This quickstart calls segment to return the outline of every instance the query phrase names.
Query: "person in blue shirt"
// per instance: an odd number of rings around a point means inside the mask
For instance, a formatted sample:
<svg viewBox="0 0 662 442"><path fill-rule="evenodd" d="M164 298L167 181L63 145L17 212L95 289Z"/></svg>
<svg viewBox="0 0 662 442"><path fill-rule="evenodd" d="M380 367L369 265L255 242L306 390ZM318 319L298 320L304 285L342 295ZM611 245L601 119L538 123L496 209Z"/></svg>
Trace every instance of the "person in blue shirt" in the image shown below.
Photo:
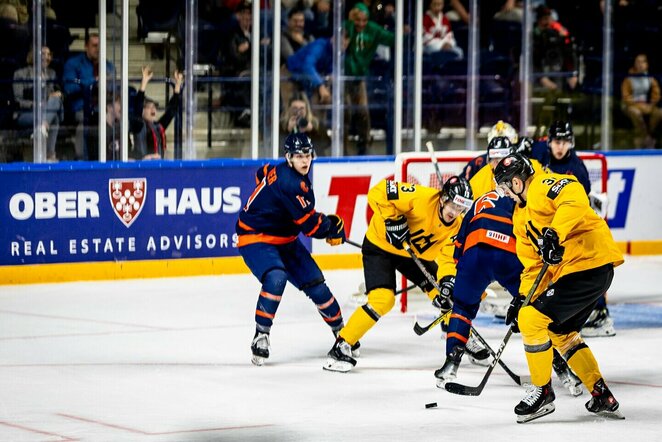
<svg viewBox="0 0 662 442"><path fill-rule="evenodd" d="M335 335L344 325L340 306L328 287L319 267L298 237L300 233L313 238L324 239L331 245L339 245L345 241L344 221L335 214L327 215L315 211L315 197L309 175L314 155L313 146L308 136L302 133L294 133L287 137L284 144L285 161L275 165L268 164L258 169L256 176L256 188L248 198L236 224L239 252L248 267L261 284L261 288L255 312L256 330L251 346L253 365L262 365L269 356L270 344L269 334L287 282L302 290L316 305L319 313Z"/></svg>
<svg viewBox="0 0 662 442"><path fill-rule="evenodd" d="M533 149L533 157L539 160L542 164L553 172L575 176L582 185L594 207L594 198L591 194L591 184L588 171L582 160L575 152L575 140L573 128L570 122L558 120L552 123L548 131L547 149ZM582 335L586 337L610 337L616 334L607 306L606 296L602 296L581 331Z"/></svg>
<svg viewBox="0 0 662 442"><path fill-rule="evenodd" d="M63 68L63 75L64 91L66 99L65 103L69 110L74 113L77 125L75 139L75 150L77 159L87 159L87 150L85 146L85 124L96 125L93 121L87 122L86 120L92 110L98 112L98 106L94 92L94 88L97 84L99 77L99 35L91 32L85 39L85 51L68 59ZM114 67L111 62L106 61L107 77L112 78L114 71Z"/></svg>

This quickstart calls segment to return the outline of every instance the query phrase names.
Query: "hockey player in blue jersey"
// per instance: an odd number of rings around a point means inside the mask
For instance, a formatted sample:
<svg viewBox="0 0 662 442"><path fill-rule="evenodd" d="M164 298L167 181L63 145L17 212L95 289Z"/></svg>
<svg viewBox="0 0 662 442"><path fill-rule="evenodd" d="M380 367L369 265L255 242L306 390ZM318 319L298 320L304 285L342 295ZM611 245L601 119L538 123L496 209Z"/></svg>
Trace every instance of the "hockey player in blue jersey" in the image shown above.
<svg viewBox="0 0 662 442"><path fill-rule="evenodd" d="M256 172L256 186L239 215L236 227L239 251L246 264L262 285L258 299L255 313L256 331L251 345L252 361L255 365L262 365L269 356L270 343L269 334L287 281L291 282L316 304L318 311L335 335L344 325L340 307L326 284L322 272L298 237L299 233L318 239L324 239L331 245L340 245L346 240L343 220L338 215L326 215L315 211L315 199L311 183L308 176L314 156L314 149L308 136L302 133L288 135L284 145L286 161L276 165L265 165Z"/></svg>
<svg viewBox="0 0 662 442"><path fill-rule="evenodd" d="M591 184L588 171L582 160L575 152L575 138L571 123L566 121L554 121L548 131L547 148L542 150L533 149L533 156L552 172L575 176L582 185L589 198L592 207L604 218L603 207L606 203L606 198L591 192ZM598 302L581 331L582 335L586 337L610 337L616 334L607 306L606 298L604 295Z"/></svg>
<svg viewBox="0 0 662 442"><path fill-rule="evenodd" d="M512 218L515 204L513 200L494 191L490 191L478 198L465 216L455 241L456 275L454 289L452 293L453 305L446 337L446 360L442 367L434 372L438 387L443 388L446 383L456 378L457 371L469 339L472 322L478 311L483 293L489 284L497 280L514 298L519 298L520 276L524 268L516 255L516 241L513 231ZM557 375L574 396L581 394L581 381L574 375L558 352L555 351L553 367Z"/></svg>

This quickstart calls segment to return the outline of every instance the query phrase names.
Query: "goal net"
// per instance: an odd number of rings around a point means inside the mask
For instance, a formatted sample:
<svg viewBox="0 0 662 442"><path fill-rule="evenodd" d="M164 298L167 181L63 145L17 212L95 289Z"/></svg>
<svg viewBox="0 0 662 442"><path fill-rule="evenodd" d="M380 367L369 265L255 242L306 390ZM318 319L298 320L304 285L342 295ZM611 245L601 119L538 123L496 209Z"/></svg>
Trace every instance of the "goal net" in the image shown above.
<svg viewBox="0 0 662 442"><path fill-rule="evenodd" d="M395 161L395 181L414 183L440 189L444 182L451 176L460 174L465 165L473 158L483 153L483 151L454 151L435 152L443 183L439 181L429 152L408 152L397 155ZM605 156L599 153L585 152L577 152L578 156L582 159L588 170L592 191L600 193L607 191L607 165ZM401 311L406 313L408 306L408 292L403 292L401 299ZM406 287L407 283L403 276L402 287Z"/></svg>

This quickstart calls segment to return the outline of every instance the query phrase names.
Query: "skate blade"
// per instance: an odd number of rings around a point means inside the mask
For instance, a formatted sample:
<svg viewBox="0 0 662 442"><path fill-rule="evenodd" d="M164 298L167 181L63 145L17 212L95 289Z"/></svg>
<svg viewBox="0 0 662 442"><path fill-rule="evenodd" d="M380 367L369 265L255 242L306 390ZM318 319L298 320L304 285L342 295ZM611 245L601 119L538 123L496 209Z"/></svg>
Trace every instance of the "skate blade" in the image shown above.
<svg viewBox="0 0 662 442"><path fill-rule="evenodd" d="M617 410L615 411L602 411L594 413L592 413L596 415L604 418L611 419L620 420L624 420L625 416L619 411L621 410Z"/></svg>
<svg viewBox="0 0 662 442"><path fill-rule="evenodd" d="M444 379L437 378L436 383L437 388L444 389L445 389L445 385L449 382L450 382L456 379L456 376L451 376L453 377L442 378Z"/></svg>
<svg viewBox="0 0 662 442"><path fill-rule="evenodd" d="M251 361L254 365L258 366L262 366L263 365L266 358L254 355L253 354Z"/></svg>
<svg viewBox="0 0 662 442"><path fill-rule="evenodd" d="M324 366L322 367L324 370L336 372L345 373L349 372L353 367L354 365L348 362L340 361L332 358L328 358Z"/></svg>
<svg viewBox="0 0 662 442"><path fill-rule="evenodd" d="M491 365L491 362L492 358L488 356L487 358L483 359L478 359L468 354L470 362L475 365L480 366L487 367Z"/></svg>
<svg viewBox="0 0 662 442"><path fill-rule="evenodd" d="M612 337L616 335L615 329L612 327L608 327L606 328L586 328L582 329L580 333L582 337Z"/></svg>
<svg viewBox="0 0 662 442"><path fill-rule="evenodd" d="M549 403L540 408L537 412L527 415L521 415L517 417L517 423L526 423L552 413L555 411L555 407L553 403Z"/></svg>
<svg viewBox="0 0 662 442"><path fill-rule="evenodd" d="M577 397L583 394L583 390L581 386L582 385L578 386L571 386L567 387L570 393L573 397Z"/></svg>

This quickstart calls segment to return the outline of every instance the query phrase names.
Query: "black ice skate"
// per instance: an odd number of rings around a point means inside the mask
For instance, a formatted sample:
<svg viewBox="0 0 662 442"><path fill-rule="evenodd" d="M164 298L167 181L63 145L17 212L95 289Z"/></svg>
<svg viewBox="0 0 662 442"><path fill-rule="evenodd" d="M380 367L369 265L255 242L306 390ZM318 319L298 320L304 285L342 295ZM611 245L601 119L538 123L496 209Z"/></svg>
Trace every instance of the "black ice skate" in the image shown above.
<svg viewBox="0 0 662 442"><path fill-rule="evenodd" d="M553 368L558 377L566 388L568 389L572 396L580 396L583 392L581 380L574 373L560 354L556 351L554 351Z"/></svg>
<svg viewBox="0 0 662 442"><path fill-rule="evenodd" d="M360 357L360 348L361 344L358 340L354 345L351 346L351 356L356 359ZM338 331L333 330L333 332L336 339L338 338Z"/></svg>
<svg viewBox="0 0 662 442"><path fill-rule="evenodd" d="M550 380L547 384L541 387L532 385L527 389L527 394L515 408L515 412L517 416L517 423L523 423L528 422L554 412L555 408L554 404L555 396Z"/></svg>
<svg viewBox="0 0 662 442"><path fill-rule="evenodd" d="M455 346L447 357L443 366L434 372L437 387L443 389L446 383L455 379L457 375L457 371L461 361L462 356L465 349L459 346Z"/></svg>
<svg viewBox="0 0 662 442"><path fill-rule="evenodd" d="M587 321L581 330L581 335L584 337L608 337L615 336L616 333L613 325L613 321L610 316L607 307L597 308L592 311Z"/></svg>
<svg viewBox="0 0 662 442"><path fill-rule="evenodd" d="M592 393L591 391L592 398L585 404L587 411L606 417L620 419L625 419L622 413L618 410L619 404L607 386L602 378L595 383Z"/></svg>
<svg viewBox="0 0 662 442"><path fill-rule="evenodd" d="M485 366L490 366L490 353L482 344L472 333L467 341L465 350L471 362L476 365Z"/></svg>
<svg viewBox="0 0 662 442"><path fill-rule="evenodd" d="M251 360L253 364L257 366L261 366L264 364L264 360L269 357L269 349L270 347L269 334L256 331L255 336L251 344L252 358Z"/></svg>
<svg viewBox="0 0 662 442"><path fill-rule="evenodd" d="M356 361L352 356L352 350L350 345L343 338L339 337L332 348L328 353L326 362L322 369L330 371L342 372L344 373L348 372L356 365Z"/></svg>

